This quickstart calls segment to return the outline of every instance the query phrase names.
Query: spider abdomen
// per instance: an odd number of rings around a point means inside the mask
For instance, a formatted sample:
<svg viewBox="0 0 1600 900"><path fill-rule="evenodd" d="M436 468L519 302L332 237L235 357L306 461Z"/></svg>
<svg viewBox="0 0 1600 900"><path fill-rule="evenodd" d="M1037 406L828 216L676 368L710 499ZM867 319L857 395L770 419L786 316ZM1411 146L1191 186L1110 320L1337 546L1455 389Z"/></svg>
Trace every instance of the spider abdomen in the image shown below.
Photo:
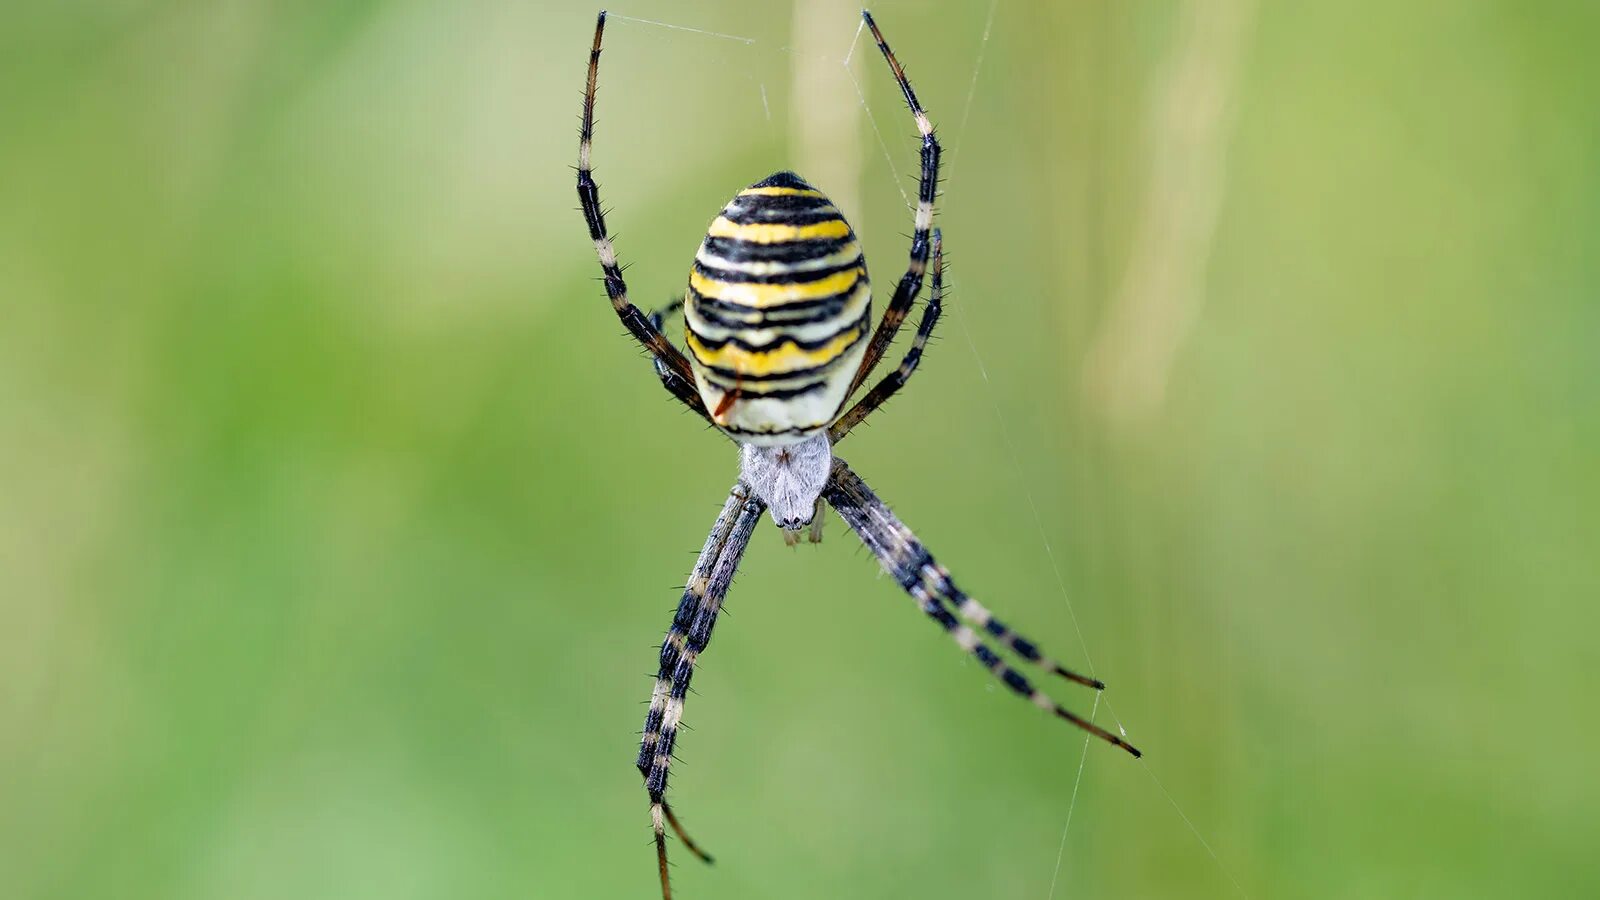
<svg viewBox="0 0 1600 900"><path fill-rule="evenodd" d="M773 445L796 443L820 432L835 419L871 335L870 286L864 259L852 229L827 197L791 172L780 172L741 191L713 221L696 257L685 298L686 340L699 394L717 425L744 444Z"/></svg>

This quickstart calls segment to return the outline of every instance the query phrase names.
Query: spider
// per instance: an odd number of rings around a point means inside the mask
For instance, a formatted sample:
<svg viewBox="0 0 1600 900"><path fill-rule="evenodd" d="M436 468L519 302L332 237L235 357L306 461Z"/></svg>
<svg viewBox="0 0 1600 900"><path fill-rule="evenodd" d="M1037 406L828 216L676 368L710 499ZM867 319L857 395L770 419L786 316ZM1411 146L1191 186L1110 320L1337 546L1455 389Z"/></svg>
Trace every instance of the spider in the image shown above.
<svg viewBox="0 0 1600 900"><path fill-rule="evenodd" d="M683 299L649 316L631 303L591 171L593 112L606 12L600 11L590 52L581 120L577 190L611 304L632 336L648 351L665 390L740 446L740 472L694 566L665 639L636 762L648 795L663 898L671 899L664 830L669 826L691 852L709 863L711 858L688 837L665 798L670 761L696 661L706 648L736 569L763 511L767 509L791 546L808 530L811 543L820 541L824 500L832 506L926 615L1015 694L1137 757L1137 748L1054 702L985 643L979 630L1026 662L1098 691L1105 684L1057 664L961 590L912 533L832 449L908 382L941 315L945 283L941 231L932 227L941 147L909 81L869 12L861 14L912 112L921 141L919 187L908 264L880 320L872 327L869 280L864 258L849 224L824 194L792 172L781 171L740 191L712 222L695 258ZM931 259L930 295L912 342L900 365L842 412L878 365L920 293ZM663 336L663 315L682 307L688 355Z"/></svg>

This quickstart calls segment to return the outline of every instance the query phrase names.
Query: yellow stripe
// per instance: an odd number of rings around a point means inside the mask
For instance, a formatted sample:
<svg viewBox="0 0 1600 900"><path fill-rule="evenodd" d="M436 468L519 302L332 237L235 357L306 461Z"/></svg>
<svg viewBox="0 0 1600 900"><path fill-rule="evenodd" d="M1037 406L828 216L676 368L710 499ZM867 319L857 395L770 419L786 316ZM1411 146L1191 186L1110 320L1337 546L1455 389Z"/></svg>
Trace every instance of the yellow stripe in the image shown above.
<svg viewBox="0 0 1600 900"><path fill-rule="evenodd" d="M691 270L689 283L691 288L702 296L758 309L784 305L793 302L825 298L845 291L857 282L862 271L861 267L854 267L815 281L765 284L740 282L729 282L705 277L697 270Z"/></svg>
<svg viewBox="0 0 1600 900"><path fill-rule="evenodd" d="M769 187L754 187L746 189L740 192L740 196L796 196L825 198L824 194L817 190L786 187Z"/></svg>
<svg viewBox="0 0 1600 900"><path fill-rule="evenodd" d="M715 325L710 324L702 315L693 294L686 300L685 313L688 326L705 338L718 338L729 333L735 333L745 338L748 343L769 343L782 334L795 332L796 326L790 323L769 323L765 321L770 311L749 306L720 310L715 314L720 321ZM821 320L808 321L797 327L804 329L814 329L827 324L837 328L840 323L853 321L864 313L870 304L870 285L864 278L851 290L836 314Z"/></svg>
<svg viewBox="0 0 1600 900"><path fill-rule="evenodd" d="M694 356L701 364L731 370L744 375L759 376L818 367L835 359L861 337L863 328L857 327L843 333L816 350L807 350L791 343L782 343L776 349L765 351L749 351L731 342L714 351L707 348L690 332L686 332L686 340Z"/></svg>
<svg viewBox="0 0 1600 900"><path fill-rule="evenodd" d="M849 225L842 219L832 219L808 225L766 224L755 224L739 225L719 215L710 226L707 236L739 239L753 243L764 244L790 241L841 238L850 234Z"/></svg>

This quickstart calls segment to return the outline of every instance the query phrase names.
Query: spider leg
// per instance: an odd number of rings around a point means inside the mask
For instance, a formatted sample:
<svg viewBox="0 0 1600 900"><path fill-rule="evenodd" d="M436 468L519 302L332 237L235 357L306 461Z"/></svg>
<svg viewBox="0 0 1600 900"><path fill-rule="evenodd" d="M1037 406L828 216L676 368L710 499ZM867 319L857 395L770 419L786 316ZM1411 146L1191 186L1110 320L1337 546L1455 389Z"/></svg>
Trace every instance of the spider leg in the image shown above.
<svg viewBox="0 0 1600 900"><path fill-rule="evenodd" d="M651 312L647 317L650 324L659 331L663 329L666 316L679 310L683 307L684 301L683 297L678 297Z"/></svg>
<svg viewBox="0 0 1600 900"><path fill-rule="evenodd" d="M847 435L851 429L880 408L903 387L917 368L927 343L941 315L944 289L943 282L943 264L941 231L935 227L932 232L933 268L929 299L911 346L899 366L880 381L844 415L831 426L829 432L830 441L835 445Z"/></svg>
<svg viewBox="0 0 1600 900"><path fill-rule="evenodd" d="M921 288L929 254L929 241L937 189L941 148L928 117L918 101L902 67L885 41L873 17L864 10L862 15L906 99L921 138L919 189L908 266L888 304L854 377L846 396L854 393L866 380L889 347Z"/></svg>
<svg viewBox="0 0 1600 900"><path fill-rule="evenodd" d="M675 396L679 396L681 380L681 376L660 359L652 356L652 365L664 387ZM664 334L665 317L682 308L684 300L680 297L651 312L646 318L651 327ZM698 398L698 389L691 380L687 389L695 391Z"/></svg>
<svg viewBox="0 0 1600 900"><path fill-rule="evenodd" d="M854 483L863 499L860 503L870 511L879 536L887 539L887 546L900 549L917 579L934 595L949 603L967 622L980 628L1022 659L1045 670L1096 690L1102 690L1106 687L1100 680L1078 673L1043 655L1036 643L1016 633L979 602L967 595L955 585L948 571L931 556L910 531L865 484L855 473L836 459L835 480L842 484ZM841 467L845 475L837 474Z"/></svg>
<svg viewBox="0 0 1600 900"><path fill-rule="evenodd" d="M605 289L617 314L626 328L654 359L663 383L671 393L692 410L704 417L709 417L696 389L688 360L628 298L626 286L613 244L608 233L597 185L593 178L591 164L594 111L598 69L606 14L603 10L598 17L589 62L581 121L577 185L577 193L602 270Z"/></svg>
<svg viewBox="0 0 1600 900"><path fill-rule="evenodd" d="M1086 685L1103 689L1101 682L1069 671L1039 654L1037 646L1012 632L956 587L945 569L937 563L909 529L893 513L841 459L835 457L830 480L823 494L887 570L916 601L926 614L939 624L957 643L1017 695L1138 757L1141 752L1120 738L1064 708L1043 693L981 641L979 635L952 614L951 607L1026 660Z"/></svg>
<svg viewBox="0 0 1600 900"><path fill-rule="evenodd" d="M823 539L823 528L827 506L819 496L815 504L811 523L808 535L809 542L813 544L821 543Z"/></svg>
<svg viewBox="0 0 1600 900"><path fill-rule="evenodd" d="M736 484L724 505L697 560L660 653L660 663L636 763L644 779L649 799L664 900L671 898L665 840L665 827L668 823L691 851L709 863L710 857L687 837L664 797L671 758L684 703L697 659L709 642L720 608L753 530L766 506L742 484Z"/></svg>

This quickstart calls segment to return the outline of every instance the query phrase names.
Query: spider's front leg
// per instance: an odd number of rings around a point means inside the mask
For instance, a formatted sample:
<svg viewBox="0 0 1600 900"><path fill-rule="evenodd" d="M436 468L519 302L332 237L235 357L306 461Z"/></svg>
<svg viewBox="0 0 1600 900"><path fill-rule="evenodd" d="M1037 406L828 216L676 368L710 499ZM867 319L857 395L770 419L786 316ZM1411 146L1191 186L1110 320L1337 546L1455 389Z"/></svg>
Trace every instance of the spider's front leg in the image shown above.
<svg viewBox="0 0 1600 900"><path fill-rule="evenodd" d="M636 764L644 778L650 804L663 897L669 900L671 895L665 840L665 826L669 824L688 849L707 862L712 859L688 838L665 799L669 767L685 700L698 656L708 645L720 608L749 539L766 505L741 482L732 489L693 568L671 626L661 646L658 671Z"/></svg>
<svg viewBox="0 0 1600 900"><path fill-rule="evenodd" d="M581 119L579 154L577 170L577 191L590 236L600 262L605 289L617 315L630 333L655 360L663 382L670 392L693 411L709 420L709 416L696 390L688 360L629 299L620 264L606 225L605 216L592 170L593 116L596 96L598 71L606 14L603 10L598 16L589 61Z"/></svg>
<svg viewBox="0 0 1600 900"><path fill-rule="evenodd" d="M1015 694L1138 758L1140 752L1121 738L1062 707L1030 683L981 640L972 628L956 619L954 611L1026 661L1086 686L1103 689L1104 683L1068 669L1042 655L1037 645L1014 632L956 586L946 569L937 563L916 537L843 461L834 457L831 475L824 495L885 568L916 601L921 609L945 630L958 645L971 654Z"/></svg>
<svg viewBox="0 0 1600 900"><path fill-rule="evenodd" d="M652 366L663 386L674 396L681 396L683 391L694 391L698 397L698 390L692 380L686 382L681 374L672 368L660 358L652 356ZM667 316L681 309L684 304L683 298L679 297L650 313L647 317L648 324L665 337L665 322Z"/></svg>
<svg viewBox="0 0 1600 900"><path fill-rule="evenodd" d="M921 141L918 191L907 267L888 303L883 317L873 335L847 393L852 394L864 383L889 347L920 291L930 252L930 237L938 188L941 147L928 116L919 101L900 63L886 42L876 22L869 12L863 10L862 16L900 89L912 114Z"/></svg>
<svg viewBox="0 0 1600 900"><path fill-rule="evenodd" d="M941 230L936 228L932 231L933 268L929 299L911 345L899 366L877 384L846 413L838 418L829 429L830 442L836 445L857 425L879 409L903 387L917 369L927 344L941 317L945 293L944 282L944 262Z"/></svg>

